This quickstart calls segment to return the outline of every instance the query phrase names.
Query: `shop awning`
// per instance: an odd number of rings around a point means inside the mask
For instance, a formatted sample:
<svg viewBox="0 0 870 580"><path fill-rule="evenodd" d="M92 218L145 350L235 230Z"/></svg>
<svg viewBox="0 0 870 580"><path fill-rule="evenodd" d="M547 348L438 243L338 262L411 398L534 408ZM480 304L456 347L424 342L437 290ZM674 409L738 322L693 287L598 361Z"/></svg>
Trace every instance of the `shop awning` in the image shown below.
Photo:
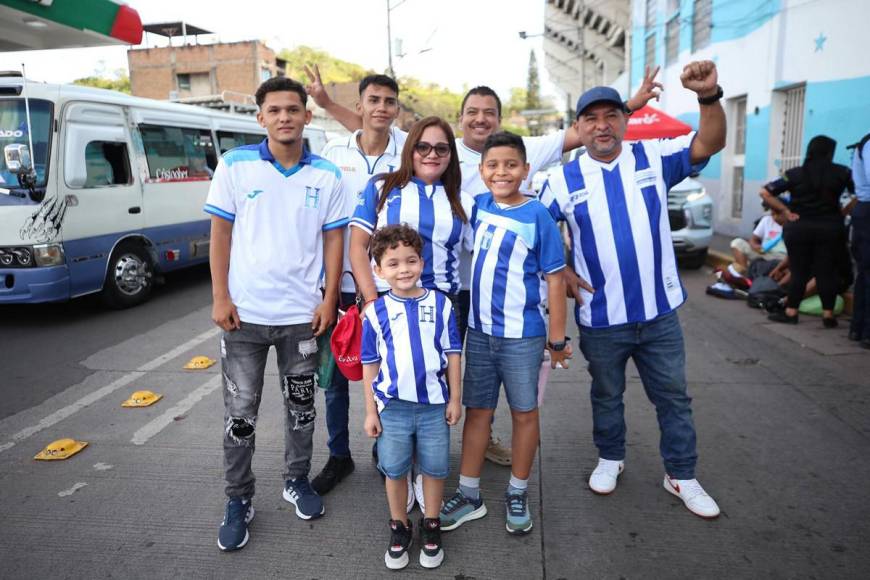
<svg viewBox="0 0 870 580"><path fill-rule="evenodd" d="M677 137L688 133L693 130L691 126L652 107L647 105L634 112L628 120L628 125L624 140L634 140Z"/></svg>
<svg viewBox="0 0 870 580"><path fill-rule="evenodd" d="M0 52L114 45L137 45L142 41L143 27L138 12L129 6L112 0L0 0Z"/></svg>

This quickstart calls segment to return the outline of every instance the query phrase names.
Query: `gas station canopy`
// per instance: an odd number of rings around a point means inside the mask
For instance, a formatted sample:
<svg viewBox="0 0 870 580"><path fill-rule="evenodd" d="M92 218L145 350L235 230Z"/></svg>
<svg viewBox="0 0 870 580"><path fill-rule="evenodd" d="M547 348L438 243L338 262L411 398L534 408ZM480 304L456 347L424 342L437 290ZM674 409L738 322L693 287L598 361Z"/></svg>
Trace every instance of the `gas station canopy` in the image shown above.
<svg viewBox="0 0 870 580"><path fill-rule="evenodd" d="M138 45L142 42L143 28L138 12L128 5L112 0L0 0L0 52L85 47L111 45Z"/></svg>

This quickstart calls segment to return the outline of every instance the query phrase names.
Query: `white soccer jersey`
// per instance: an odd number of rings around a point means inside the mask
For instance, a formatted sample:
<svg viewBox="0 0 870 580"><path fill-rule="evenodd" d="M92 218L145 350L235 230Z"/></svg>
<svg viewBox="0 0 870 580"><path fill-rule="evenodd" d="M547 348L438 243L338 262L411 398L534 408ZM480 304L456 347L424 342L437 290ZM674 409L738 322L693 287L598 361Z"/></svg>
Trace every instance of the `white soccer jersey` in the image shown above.
<svg viewBox="0 0 870 580"><path fill-rule="evenodd" d="M348 221L340 191L341 175L337 166L305 150L298 164L285 169L274 159L265 140L258 145L250 145L230 150L221 157L211 183L204 211L233 222L229 274L229 293L243 322L273 326L310 323L315 309L322 301L319 283L323 266L323 231L345 227Z"/></svg>
<svg viewBox="0 0 870 580"><path fill-rule="evenodd" d="M363 130L358 130L349 136L331 140L321 152L321 156L338 166L342 173L342 195L345 201L345 210L347 217L352 215L369 180L376 175L396 171L400 166L401 152L408 133L391 127L389 140L384 153L379 156L367 156L359 147L357 139ZM345 237L343 272L352 272L349 254L350 231L346 230ZM356 291L351 276L342 276L341 292L352 293Z"/></svg>
<svg viewBox="0 0 870 580"><path fill-rule="evenodd" d="M460 248L471 243L471 229L468 222L463 223L453 212L446 192L440 182L428 185L415 177L404 187L390 192L381 210L377 212L378 199L381 193L382 181L373 181L368 184L351 219L351 226L360 228L371 235L376 229L386 225L407 224L417 231L423 239L423 252L424 268L420 281L421 287L438 290L454 295L459 289L458 265ZM474 201L467 193L460 192L461 202L467 218L470 217ZM390 289L387 282L374 275L379 293Z"/></svg>
<svg viewBox="0 0 870 580"><path fill-rule="evenodd" d="M574 270L594 287L594 294L581 289L583 304L574 308L578 325L597 328L651 320L679 307L687 297L678 274L667 212L667 191L691 173L705 167L706 161L693 166L690 161L690 145L694 137L693 133L676 139L642 141L624 144L621 154L610 163L598 162L587 154L551 173L540 198L557 220L568 221L570 230Z"/></svg>
<svg viewBox="0 0 870 580"><path fill-rule="evenodd" d="M380 412L391 398L426 404L442 404L449 401L449 390L446 378L448 354L461 352L462 348L450 300L439 292L425 290L423 296L416 298L401 298L391 292L379 298L365 311L361 350L361 364L380 363L380 370L372 386Z"/></svg>

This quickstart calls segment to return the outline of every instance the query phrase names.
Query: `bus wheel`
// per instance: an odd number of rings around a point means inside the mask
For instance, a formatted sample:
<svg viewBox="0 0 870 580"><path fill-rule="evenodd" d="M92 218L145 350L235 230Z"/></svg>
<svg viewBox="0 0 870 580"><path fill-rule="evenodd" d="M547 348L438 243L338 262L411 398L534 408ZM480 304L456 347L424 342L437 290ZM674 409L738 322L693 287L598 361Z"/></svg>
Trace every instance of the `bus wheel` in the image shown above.
<svg viewBox="0 0 870 580"><path fill-rule="evenodd" d="M150 294L154 283L153 268L147 253L140 244L129 241L118 245L110 259L102 296L105 303L112 308L122 309L137 305L145 301Z"/></svg>

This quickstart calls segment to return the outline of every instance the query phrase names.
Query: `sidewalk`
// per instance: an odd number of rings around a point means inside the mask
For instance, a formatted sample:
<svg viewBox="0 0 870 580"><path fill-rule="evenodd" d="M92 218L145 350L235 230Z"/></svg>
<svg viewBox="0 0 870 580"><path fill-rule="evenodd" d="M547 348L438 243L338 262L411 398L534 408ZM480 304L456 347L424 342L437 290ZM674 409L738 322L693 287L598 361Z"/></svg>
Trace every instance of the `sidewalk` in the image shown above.
<svg viewBox="0 0 870 580"><path fill-rule="evenodd" d="M720 503L724 514L712 523L695 517L663 489L655 414L630 363L627 372L628 455L617 491L609 497L594 496L585 484L598 456L592 443L588 376L578 352L571 369L553 372L542 411L541 449L530 486L535 527L530 535L516 539L505 532L501 498L510 473L507 468L486 464L481 487L490 514L444 535L446 559L440 570L422 570L414 557L402 577L478 579L865 577L870 567L870 510L866 502L870 467L870 359L863 350L813 348L810 338L839 345L845 328L823 332L807 317L786 336L743 303L717 300L702 294L710 271L682 273L691 299L679 310L687 344L689 381L699 439L699 480ZM388 516L382 483L370 459L371 441L362 435L362 398L353 391L351 429L356 471L325 499L326 515L317 521L301 521L280 497L283 442L279 434L283 419L273 360L269 364L254 467L258 480L251 544L237 553L220 553L215 544L224 503L220 444L223 413L217 366L196 374L178 370L194 353L218 357L216 338L164 359L158 355L210 329L206 307L182 319L90 357L93 376L41 406L0 421L0 444L157 357L153 367L132 383L0 452L0 500L5 518L0 544L4 578L383 578ZM67 435L90 441L88 449L66 462L38 463L31 456L48 442ZM151 388L166 396L158 405L137 411L120 409L119 402L137 388ZM321 396L312 475L326 462L326 448ZM460 429L452 432L450 491L457 485ZM510 423L505 404L500 405L495 427L498 436L509 441ZM147 431L149 425L169 413L165 429ZM139 446L131 441L146 431L152 435Z"/></svg>

